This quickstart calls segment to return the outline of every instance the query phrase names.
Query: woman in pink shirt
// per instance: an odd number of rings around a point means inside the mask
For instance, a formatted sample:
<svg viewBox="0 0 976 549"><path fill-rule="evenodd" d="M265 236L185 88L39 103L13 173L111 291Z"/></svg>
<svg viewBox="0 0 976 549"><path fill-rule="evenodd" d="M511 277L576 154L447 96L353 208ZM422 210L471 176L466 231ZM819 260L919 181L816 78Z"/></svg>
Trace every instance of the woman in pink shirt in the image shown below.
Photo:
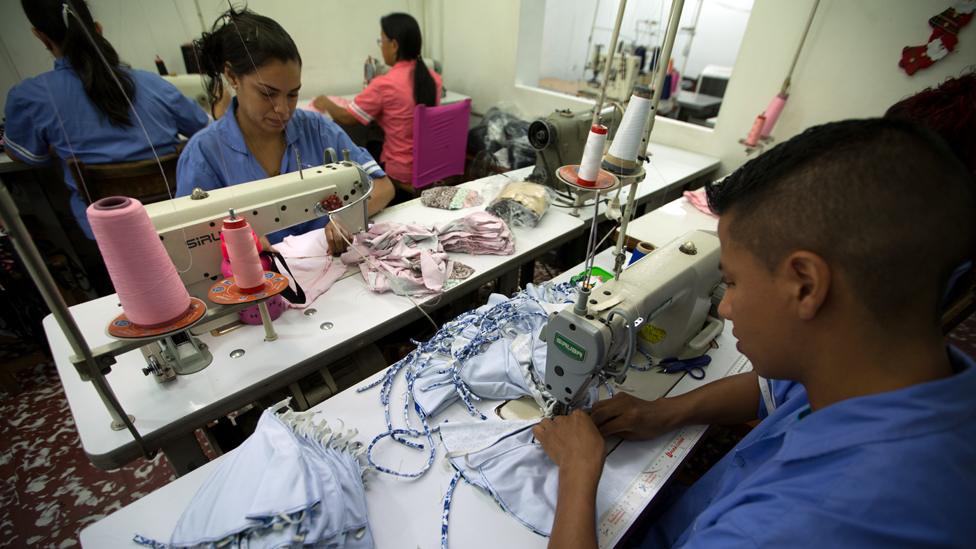
<svg viewBox="0 0 976 549"><path fill-rule="evenodd" d="M439 104L442 86L441 77L426 66L421 56L422 37L417 21L407 13L393 13L381 18L381 36L378 41L384 62L392 68L385 74L376 77L344 108L323 95L313 101L316 108L329 114L334 120L345 125L377 123L385 133L381 162L385 171L397 189L395 203L414 196L412 181L413 133L413 115L415 106L419 104L434 106Z"/></svg>

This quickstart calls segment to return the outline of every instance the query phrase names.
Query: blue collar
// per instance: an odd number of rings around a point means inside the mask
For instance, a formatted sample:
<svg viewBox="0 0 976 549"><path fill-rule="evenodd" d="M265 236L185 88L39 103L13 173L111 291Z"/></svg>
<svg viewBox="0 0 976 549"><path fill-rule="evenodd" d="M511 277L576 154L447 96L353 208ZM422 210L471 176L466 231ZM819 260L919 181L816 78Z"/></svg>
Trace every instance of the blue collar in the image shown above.
<svg viewBox="0 0 976 549"><path fill-rule="evenodd" d="M950 346L946 350L956 373L950 377L920 384L898 390L845 400L819 410L792 424L786 431L781 457L788 460L808 458L865 444L921 436L929 433L950 430L959 425L976 420L976 403L972 397L976 392L976 361Z"/></svg>
<svg viewBox="0 0 976 549"><path fill-rule="evenodd" d="M54 59L54 70L66 70L72 68L70 62L66 56L61 56L63 57L58 57Z"/></svg>
<svg viewBox="0 0 976 549"><path fill-rule="evenodd" d="M232 149L242 154L252 156L254 155L249 151L240 128L236 120L236 112L238 105L238 99L234 97L230 106L227 111L217 122L218 129L225 143ZM298 141L299 133L295 116L293 115L289 121L285 128L286 145L293 145Z"/></svg>

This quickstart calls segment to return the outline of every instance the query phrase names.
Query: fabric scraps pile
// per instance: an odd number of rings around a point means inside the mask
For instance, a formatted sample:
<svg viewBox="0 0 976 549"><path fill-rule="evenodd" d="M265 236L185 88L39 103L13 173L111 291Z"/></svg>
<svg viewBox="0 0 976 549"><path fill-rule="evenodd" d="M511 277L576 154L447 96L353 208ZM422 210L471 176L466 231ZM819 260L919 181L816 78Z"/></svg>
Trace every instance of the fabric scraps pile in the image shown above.
<svg viewBox="0 0 976 549"><path fill-rule="evenodd" d="M136 535L135 543L156 548L255 547L298 547L373 548L373 539L369 529L363 478L365 470L360 461L363 451L362 444L352 440L357 434L356 430L345 432L333 431L325 421L315 421L313 412L295 412L288 410L279 415L272 412L283 404L264 411L255 431L240 447L224 457L219 467L200 488L179 520L168 544Z"/></svg>
<svg viewBox="0 0 976 549"><path fill-rule="evenodd" d="M472 274L474 269L451 259L446 252L506 255L514 253L514 238L504 221L484 212L476 212L438 228L416 224L376 223L367 231L355 235L349 250L342 254L341 259L347 265L358 265L369 288L376 293L391 291L399 295L428 295L444 291Z"/></svg>
<svg viewBox="0 0 976 549"><path fill-rule="evenodd" d="M445 250L451 252L459 252L480 255L509 255L514 253L514 239L507 225L502 219L485 212L476 212L447 223L438 228L438 236Z"/></svg>
<svg viewBox="0 0 976 549"><path fill-rule="evenodd" d="M483 200L477 191L460 187L435 187L422 191L421 196L421 202L424 206L436 208L452 210L466 208L481 205Z"/></svg>

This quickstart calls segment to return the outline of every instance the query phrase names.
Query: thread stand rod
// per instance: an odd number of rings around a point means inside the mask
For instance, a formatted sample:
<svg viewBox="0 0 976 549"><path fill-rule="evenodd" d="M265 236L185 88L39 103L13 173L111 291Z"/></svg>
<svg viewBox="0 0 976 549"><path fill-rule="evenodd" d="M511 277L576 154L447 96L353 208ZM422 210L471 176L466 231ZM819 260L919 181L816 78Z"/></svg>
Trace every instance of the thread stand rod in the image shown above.
<svg viewBox="0 0 976 549"><path fill-rule="evenodd" d="M105 405L112 419L111 426L113 430L128 429L145 456L150 459L156 453L149 451L143 439L134 425L134 419L125 412L97 364L91 351L77 323L71 314L41 256L33 242L6 187L0 183L0 219L13 242L17 252L76 356L83 357L90 378L99 397Z"/></svg>
<svg viewBox="0 0 976 549"><path fill-rule="evenodd" d="M258 305L259 310L265 332L265 341L275 341L278 337L274 329L266 301L261 301Z"/></svg>

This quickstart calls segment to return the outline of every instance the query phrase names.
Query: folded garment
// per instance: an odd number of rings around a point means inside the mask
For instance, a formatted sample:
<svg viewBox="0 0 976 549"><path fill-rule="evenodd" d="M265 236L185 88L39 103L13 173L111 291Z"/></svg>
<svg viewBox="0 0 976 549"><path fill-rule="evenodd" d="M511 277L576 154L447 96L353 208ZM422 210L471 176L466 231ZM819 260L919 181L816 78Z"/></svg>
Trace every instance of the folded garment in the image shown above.
<svg viewBox="0 0 976 549"><path fill-rule="evenodd" d="M468 253L478 255L509 255L514 253L514 238L506 223L498 217L486 212L475 212L440 226L437 231L440 241L446 251Z"/></svg>
<svg viewBox="0 0 976 549"><path fill-rule="evenodd" d="M205 481L179 519L167 545L138 535L134 539L137 543L154 547L192 548L217 547L280 547L296 545L331 547L373 547L372 537L368 526L362 464L358 461L363 452L361 443L351 441L356 431L344 433L333 432L324 421L315 422L311 412L296 413L289 410L278 416L271 408L263 413L253 434L238 448L224 457L215 472Z"/></svg>
<svg viewBox="0 0 976 549"><path fill-rule="evenodd" d="M482 199L480 195L477 191L460 187L435 187L422 191L421 196L421 202L424 206L450 210L466 208L476 206L482 204Z"/></svg>

